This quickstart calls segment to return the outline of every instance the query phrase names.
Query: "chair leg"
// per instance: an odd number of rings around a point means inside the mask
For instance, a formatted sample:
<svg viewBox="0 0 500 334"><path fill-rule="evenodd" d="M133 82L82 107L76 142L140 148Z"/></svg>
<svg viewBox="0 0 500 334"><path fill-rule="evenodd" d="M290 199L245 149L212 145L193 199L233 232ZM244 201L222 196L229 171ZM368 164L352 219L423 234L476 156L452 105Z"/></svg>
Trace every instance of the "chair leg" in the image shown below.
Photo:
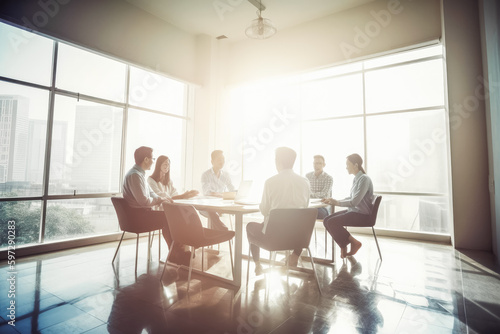
<svg viewBox="0 0 500 334"><path fill-rule="evenodd" d="M114 262L116 257L119 249L121 245L125 232L125 230L122 234L122 235L117 248L114 255L112 262L113 264Z"/></svg>
<svg viewBox="0 0 500 334"><path fill-rule="evenodd" d="M137 274L137 269L138 255L138 251L139 239L139 235L137 232L136 245L136 250L135 267L135 274Z"/></svg>
<svg viewBox="0 0 500 334"><path fill-rule="evenodd" d="M376 242L377 247L380 259L381 261L382 259L382 257L379 245L375 231L373 226L372 225L372 230L374 238Z"/></svg>
<svg viewBox="0 0 500 334"><path fill-rule="evenodd" d="M207 227L210 229L214 229L213 223L211 218L209 217L207 221ZM220 244L217 244L218 248L217 252L218 251L220 254ZM210 245L210 248L213 249L213 245Z"/></svg>
<svg viewBox="0 0 500 334"><path fill-rule="evenodd" d="M161 277L160 276L160 280L162 280L165 270L167 266L168 260L170 257L172 253L171 251L174 247L175 243L175 241L172 241L172 245L170 246L172 246L169 251L166 259L165 262Z"/></svg>
<svg viewBox="0 0 500 334"><path fill-rule="evenodd" d="M286 250L286 264L287 280L287 286L289 283L289 275L290 269L289 264L290 254L289 250Z"/></svg>
<svg viewBox="0 0 500 334"><path fill-rule="evenodd" d="M327 246L328 232L325 227L325 259L327 256Z"/></svg>
<svg viewBox="0 0 500 334"><path fill-rule="evenodd" d="M194 247L191 247L190 250L190 259L189 266L188 281L187 292L189 292L191 276L192 271L193 261L192 262L193 257Z"/></svg>
<svg viewBox="0 0 500 334"><path fill-rule="evenodd" d="M149 246L151 249L154 241L155 232L157 231L152 231L152 236L150 231L151 239L149 245Z"/></svg>
<svg viewBox="0 0 500 334"><path fill-rule="evenodd" d="M320 295L322 295L322 293L319 282L317 275L317 274L314 262L312 255L312 254L309 247L307 248L310 259L314 274L317 284Z"/></svg>
<svg viewBox="0 0 500 334"><path fill-rule="evenodd" d="M230 257L231 262L232 274L233 280L234 278L234 269L233 258L232 251L231 240L228 240L229 245Z"/></svg>
<svg viewBox="0 0 500 334"><path fill-rule="evenodd" d="M269 251L269 255L270 269L271 270L273 269L274 261L276 256L276 252Z"/></svg>
<svg viewBox="0 0 500 334"><path fill-rule="evenodd" d="M158 230L158 248L159 246L158 260L160 263L161 255L161 230L162 229Z"/></svg>
<svg viewBox="0 0 500 334"><path fill-rule="evenodd" d="M249 278L249 269L251 257L251 253L250 244L249 245L248 254L247 271L247 278L246 283L248 286Z"/></svg>
<svg viewBox="0 0 500 334"><path fill-rule="evenodd" d="M152 241L153 243L152 239L155 237L154 236L153 234L153 238L151 238L151 232L148 232L148 251L147 256L148 266L151 259L151 251ZM152 232L154 233L154 231Z"/></svg>
<svg viewBox="0 0 500 334"><path fill-rule="evenodd" d="M202 259L201 267L203 273L204 270L204 247L202 247L202 256L201 261Z"/></svg>
<svg viewBox="0 0 500 334"><path fill-rule="evenodd" d="M159 229L158 232L158 239L159 245L158 243L159 250L158 257L158 261L160 261L161 253L161 237L160 239L161 233L161 229ZM155 232L157 231L152 231L151 240L150 239L149 247L151 248L153 247ZM151 262L151 259L150 260Z"/></svg>

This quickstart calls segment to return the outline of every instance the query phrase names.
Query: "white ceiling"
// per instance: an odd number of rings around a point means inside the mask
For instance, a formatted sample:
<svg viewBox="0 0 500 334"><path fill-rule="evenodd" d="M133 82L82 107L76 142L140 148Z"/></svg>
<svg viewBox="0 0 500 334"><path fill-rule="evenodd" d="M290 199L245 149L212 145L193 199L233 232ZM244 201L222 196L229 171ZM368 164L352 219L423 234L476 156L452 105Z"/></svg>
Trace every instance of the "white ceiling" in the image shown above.
<svg viewBox="0 0 500 334"><path fill-rule="evenodd" d="M231 42L246 38L244 31L253 19L257 18L257 8L247 0L125 0L128 2L164 20L185 31L195 34L203 33L214 37L225 35ZM370 2L375 0L263 0L262 4L267 8L261 13L263 17L271 20L279 31L291 27Z"/></svg>

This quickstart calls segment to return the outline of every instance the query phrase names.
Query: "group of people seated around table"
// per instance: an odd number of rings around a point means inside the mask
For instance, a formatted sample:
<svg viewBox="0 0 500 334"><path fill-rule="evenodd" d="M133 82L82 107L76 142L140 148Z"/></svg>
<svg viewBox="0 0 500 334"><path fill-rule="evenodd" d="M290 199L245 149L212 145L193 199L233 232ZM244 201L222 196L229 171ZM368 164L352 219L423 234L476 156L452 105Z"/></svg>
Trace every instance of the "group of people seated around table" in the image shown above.
<svg viewBox="0 0 500 334"><path fill-rule="evenodd" d="M290 208L308 208L310 198L317 198L329 206L318 209L318 218L323 220L326 229L340 247L342 258L354 255L363 245L344 228L347 226L367 226L372 208L373 186L371 179L367 176L362 166L364 160L357 154L351 154L346 159L346 168L348 173L354 175L350 196L341 200L331 198L332 192L333 178L324 171L325 159L320 155L314 156L313 166L315 170L303 177L295 173L293 169L297 154L292 148L280 147L275 150L275 162L277 174L266 180L259 209L264 217L263 223L251 222L246 225L247 235L252 235L254 239L265 238L266 227L270 213L273 209ZM162 227L162 233L171 253L169 261L181 265L189 265L190 253L187 247L176 243L172 249L172 240L165 215L162 211L162 202L172 203L176 199L188 199L199 195L198 190L189 190L179 195L170 178L170 159L162 155L155 160L152 147L141 146L134 153L135 165L126 173L123 185L123 196L137 217L141 217L144 223ZM203 195L221 197L225 191L236 191L229 174L223 170L225 162L223 151L217 150L211 153L212 167L203 173L201 178ZM228 230L216 211L202 211L199 213L208 218L209 228ZM260 275L263 271L260 261L260 249L256 245L250 244L251 252L255 265L255 274ZM287 258L288 266L297 266L302 249L297 249ZM157 160L153 174L146 179L146 173ZM334 206L347 208L334 213Z"/></svg>

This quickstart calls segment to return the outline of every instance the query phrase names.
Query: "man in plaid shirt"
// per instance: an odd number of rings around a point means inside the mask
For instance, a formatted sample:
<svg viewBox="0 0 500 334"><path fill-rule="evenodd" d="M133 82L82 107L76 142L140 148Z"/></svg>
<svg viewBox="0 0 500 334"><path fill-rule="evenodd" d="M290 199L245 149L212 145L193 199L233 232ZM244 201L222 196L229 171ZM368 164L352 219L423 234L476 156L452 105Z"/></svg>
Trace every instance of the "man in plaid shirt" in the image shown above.
<svg viewBox="0 0 500 334"><path fill-rule="evenodd" d="M332 196L332 192L333 178L323 170L326 165L324 157L320 155L315 155L313 165L314 171L306 174L306 178L309 180L311 193L310 194L310 198L329 198ZM322 219L326 217L330 214L329 208L324 207L318 209L318 218Z"/></svg>

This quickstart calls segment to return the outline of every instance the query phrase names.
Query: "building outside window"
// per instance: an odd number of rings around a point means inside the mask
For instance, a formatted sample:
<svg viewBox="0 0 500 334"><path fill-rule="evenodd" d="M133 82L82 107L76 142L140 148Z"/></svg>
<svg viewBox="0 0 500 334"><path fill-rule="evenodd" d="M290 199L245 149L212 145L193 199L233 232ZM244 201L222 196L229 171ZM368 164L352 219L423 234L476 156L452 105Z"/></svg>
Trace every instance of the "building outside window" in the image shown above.
<svg viewBox="0 0 500 334"><path fill-rule="evenodd" d="M157 154L170 155L173 168L172 179L180 190L184 185L184 152L187 121L187 84L166 77L131 65L48 38L27 32L0 22L0 156L0 220L2 231L0 249L7 246L7 220L16 220L16 248L35 244L99 236L119 232L118 221L109 197L120 192L123 173L133 166L133 150L142 145L152 146Z"/></svg>

